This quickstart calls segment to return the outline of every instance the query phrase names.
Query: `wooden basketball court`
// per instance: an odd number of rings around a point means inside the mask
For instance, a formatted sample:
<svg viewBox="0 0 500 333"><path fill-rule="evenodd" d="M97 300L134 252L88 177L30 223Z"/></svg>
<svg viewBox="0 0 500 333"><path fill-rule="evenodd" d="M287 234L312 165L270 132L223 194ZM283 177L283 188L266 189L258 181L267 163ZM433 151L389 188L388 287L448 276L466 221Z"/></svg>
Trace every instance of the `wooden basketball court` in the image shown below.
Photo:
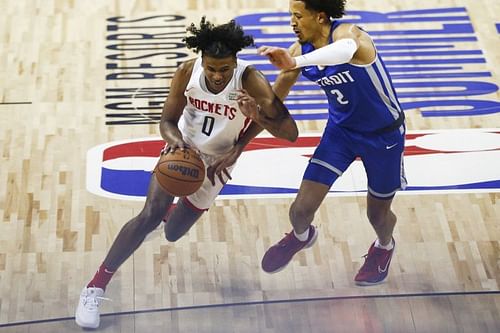
<svg viewBox="0 0 500 333"><path fill-rule="evenodd" d="M500 79L500 2L491 0L348 1L348 8L375 37L378 46L428 44L437 51L426 55L389 54L394 67L413 66L412 61L422 61L422 66L450 66L439 69L422 68L395 78L406 109L409 133L455 130L454 137L462 137L461 130L487 131L491 140L481 155L472 155L462 164L460 159L446 160L452 154L436 153L424 161L408 165L415 176L413 189L397 195L393 208L399 220L394 233L398 246L385 284L361 288L352 281L375 235L366 217L365 191L334 193L324 201L313 223L319 227L319 240L312 248L299 253L285 270L269 276L259 268L265 250L289 231L288 210L294 195L228 195L218 200L189 233L176 243L167 243L160 227L116 273L105 294L113 300L102 302L101 332L500 332L500 170L487 166L500 160L500 109L498 86ZM245 22L245 29L262 29L256 43L279 42L272 34L290 33L287 18L287 0L248 1L230 0L170 1L0 0L0 79L0 332L81 332L72 319L82 286L92 277L122 225L141 210L142 201L120 194L108 197L89 191L89 164L89 150L103 144L158 137L157 119L176 63L194 56L179 44L188 23L198 23L202 15L219 24L236 17L250 23L249 14L277 16L282 25L257 26ZM320 135L325 123L324 110L306 111L300 108L290 109L297 119L301 137ZM445 182L442 178L466 166L473 166L458 174L473 178ZM273 69L262 70L272 81ZM154 96L140 95L144 90L156 92ZM412 35L401 30L426 30ZM240 170L251 179L253 170ZM417 76L426 71L430 76Z"/></svg>

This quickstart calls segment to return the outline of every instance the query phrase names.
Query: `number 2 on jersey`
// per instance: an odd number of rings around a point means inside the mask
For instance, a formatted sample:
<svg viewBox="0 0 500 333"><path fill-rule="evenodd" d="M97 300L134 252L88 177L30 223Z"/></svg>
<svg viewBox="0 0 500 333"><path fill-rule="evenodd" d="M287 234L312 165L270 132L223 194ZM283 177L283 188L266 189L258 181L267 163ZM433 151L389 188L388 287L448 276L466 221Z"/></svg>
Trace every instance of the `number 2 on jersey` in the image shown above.
<svg viewBox="0 0 500 333"><path fill-rule="evenodd" d="M331 94L336 96L337 102L340 104L345 105L349 103L349 101L345 99L343 94L337 89L334 89L330 91Z"/></svg>

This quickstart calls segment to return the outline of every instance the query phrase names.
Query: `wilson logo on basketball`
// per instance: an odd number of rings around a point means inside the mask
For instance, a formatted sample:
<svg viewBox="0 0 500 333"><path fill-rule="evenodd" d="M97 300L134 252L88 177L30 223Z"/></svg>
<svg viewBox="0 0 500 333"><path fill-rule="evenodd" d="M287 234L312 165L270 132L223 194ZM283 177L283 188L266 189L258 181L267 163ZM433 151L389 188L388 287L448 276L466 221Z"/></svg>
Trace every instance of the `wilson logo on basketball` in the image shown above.
<svg viewBox="0 0 500 333"><path fill-rule="evenodd" d="M170 170L175 171L183 175L184 176L189 176L193 178L198 179L199 175L199 171L198 169L190 168L176 164L169 163L167 167L169 171Z"/></svg>

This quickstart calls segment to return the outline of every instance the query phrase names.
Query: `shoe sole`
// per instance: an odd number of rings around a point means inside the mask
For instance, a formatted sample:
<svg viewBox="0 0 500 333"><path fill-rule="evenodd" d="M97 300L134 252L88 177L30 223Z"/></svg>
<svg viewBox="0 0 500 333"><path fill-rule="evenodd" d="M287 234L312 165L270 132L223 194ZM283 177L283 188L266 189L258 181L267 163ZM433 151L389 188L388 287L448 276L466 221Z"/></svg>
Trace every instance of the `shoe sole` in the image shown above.
<svg viewBox="0 0 500 333"><path fill-rule="evenodd" d="M384 283L386 281L387 277L385 277L385 278L377 282L358 281L355 281L355 285L360 286L372 286Z"/></svg>
<svg viewBox="0 0 500 333"><path fill-rule="evenodd" d="M97 329L99 327L100 323L99 321L97 324L98 325L92 325L94 326L88 325L87 325L83 323L75 316L75 321L78 326L82 328L89 329Z"/></svg>
<svg viewBox="0 0 500 333"><path fill-rule="evenodd" d="M301 250L306 249L312 247L317 239L318 233L318 231L316 227L315 229L315 233L312 238ZM268 271L262 270L265 272L269 274L272 274L280 272L282 270L287 267L287 266L293 258L293 255L292 257L286 264L279 268L273 271Z"/></svg>

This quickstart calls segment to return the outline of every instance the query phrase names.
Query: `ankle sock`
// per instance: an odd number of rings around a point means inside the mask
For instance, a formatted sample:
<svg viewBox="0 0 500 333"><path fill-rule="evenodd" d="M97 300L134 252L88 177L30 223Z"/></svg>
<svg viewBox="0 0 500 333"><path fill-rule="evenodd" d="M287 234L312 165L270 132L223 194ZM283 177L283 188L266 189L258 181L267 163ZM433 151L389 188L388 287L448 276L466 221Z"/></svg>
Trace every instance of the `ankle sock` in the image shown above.
<svg viewBox="0 0 500 333"><path fill-rule="evenodd" d="M303 242L307 240L309 236L309 230L310 228L308 227L305 232L301 233L302 234L297 234L294 229L294 231L293 231L296 238L301 241Z"/></svg>
<svg viewBox="0 0 500 333"><path fill-rule="evenodd" d="M104 262L99 268L95 274L92 280L87 284L87 288L92 287L100 288L104 290L115 272L110 270L105 267Z"/></svg>
<svg viewBox="0 0 500 333"><path fill-rule="evenodd" d="M390 243L387 245L381 245L381 244L378 238L377 238L374 246L378 248L383 249L388 251L393 249L394 247L394 240L393 242L392 237Z"/></svg>

